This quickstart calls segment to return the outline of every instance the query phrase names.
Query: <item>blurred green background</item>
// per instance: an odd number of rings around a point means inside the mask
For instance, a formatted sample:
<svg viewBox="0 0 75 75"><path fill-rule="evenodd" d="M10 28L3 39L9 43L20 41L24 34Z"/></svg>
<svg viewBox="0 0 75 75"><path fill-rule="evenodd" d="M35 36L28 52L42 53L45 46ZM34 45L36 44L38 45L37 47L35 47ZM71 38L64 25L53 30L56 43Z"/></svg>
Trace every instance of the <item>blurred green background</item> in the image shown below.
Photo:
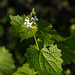
<svg viewBox="0 0 75 75"><path fill-rule="evenodd" d="M16 14L21 15L26 14L26 15L30 13L32 10L32 8L34 8L36 12L38 18L48 19L46 20L49 21L51 23L52 23L54 29L56 29L59 34L64 37L69 37L67 36L75 35L75 0L0 0L0 46L4 46L13 54L13 58L15 61L16 68L22 65L26 60L26 57L25 59L24 55L26 51L26 48L28 48L30 44L34 44L35 43L31 41L34 41L33 38L32 38L28 40L24 40L24 41L20 43L20 39L15 37L12 33L10 22L9 14L10 15L18 15ZM68 65L64 65L63 68L64 72L63 70L63 75L75 75L75 61L73 62L71 63L73 64Z"/></svg>

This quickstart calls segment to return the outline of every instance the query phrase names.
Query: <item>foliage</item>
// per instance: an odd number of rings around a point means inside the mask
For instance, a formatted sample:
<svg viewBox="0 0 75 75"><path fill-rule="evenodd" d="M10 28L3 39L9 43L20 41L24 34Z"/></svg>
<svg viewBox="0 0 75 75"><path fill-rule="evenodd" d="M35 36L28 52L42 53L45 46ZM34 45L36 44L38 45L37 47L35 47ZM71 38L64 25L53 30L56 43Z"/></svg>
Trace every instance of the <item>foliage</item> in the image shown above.
<svg viewBox="0 0 75 75"><path fill-rule="evenodd" d="M62 70L61 66L62 60L60 57L61 56L60 51L61 50L57 49L57 46L53 46L49 48L50 50L50 51L46 48L42 48L42 49L38 51L38 50L37 46L29 46L31 47L27 49L27 54L26 52L27 60L27 61L30 65L31 68L32 66L35 70L40 72L40 75L47 75L45 74L50 75L51 74L52 75L56 75L54 74L59 75L60 75ZM36 55L35 56L35 54L36 54ZM37 68L36 69L36 67L37 67Z"/></svg>
<svg viewBox="0 0 75 75"><path fill-rule="evenodd" d="M68 37L65 41L59 42L57 42L58 48L62 50L62 59L64 60L63 63L64 64L71 64L71 61L75 59L75 53L73 52L75 49L75 45L74 47L75 41L74 43L75 39L74 38L75 36L72 36Z"/></svg>
<svg viewBox="0 0 75 75"><path fill-rule="evenodd" d="M6 48L5 50L5 47L0 47L0 75L11 75L13 73L13 69L15 69L14 60L12 58L12 54L10 53L9 52Z"/></svg>
<svg viewBox="0 0 75 75"><path fill-rule="evenodd" d="M26 62L23 66L23 67L18 68L17 72L16 72L12 75L34 75L38 73L33 71L35 70L29 68L29 64L27 63Z"/></svg>
<svg viewBox="0 0 75 75"><path fill-rule="evenodd" d="M15 16L10 16L11 22L10 22L12 26L12 30L15 36L19 37L20 39L21 37L21 41L25 40L26 39L30 39L28 38L34 37L35 43L35 45L31 45L29 46L31 47L27 48L27 52L25 54L26 58L27 56L27 61L26 61L27 63L22 67L18 69L16 73L13 74L17 75L16 74L24 75L22 74L30 75L31 72L30 71L32 71L33 68L34 70L36 72L32 72L33 74L34 75L36 74L34 73L37 72L41 74L39 75L47 75L45 74L50 75L50 74L53 75L61 75L62 69L62 64L67 64L71 62L71 60L75 59L75 55L72 51L68 46L68 44L66 44L68 40L72 39L70 38L65 38L61 36L53 29L51 24L45 20L41 19L38 19L38 22L37 19L35 16L36 16L34 9L33 9L31 13L29 14L31 15L23 15L20 17L19 15ZM25 66L29 67L28 69L28 73L27 71L25 67ZM24 68L25 70L25 71L23 70Z"/></svg>
<svg viewBox="0 0 75 75"><path fill-rule="evenodd" d="M25 62L28 61L28 60L26 56L27 53L29 53L28 50L30 47L35 46L37 45L39 50L42 50L42 48L47 48L50 52L49 48L53 46L57 46L58 49L61 50L61 59L63 60L62 67L63 68L62 75L75 75L75 16L75 5L74 0L39 0L41 1L37 0L0 0L0 47L4 47L4 45L7 50L8 48L9 53L11 53L15 62L16 67L14 71L12 73L16 71L16 69L26 63L30 69L33 69L31 65L28 63ZM19 36L19 33L14 28L16 25L14 27L10 25L10 20L9 15L10 15L14 18L18 13L18 15L22 20L24 25L25 19L29 13L31 11L34 6L38 18L38 22L37 20L35 26L34 25L35 30L36 30L34 34L35 36L32 35L32 36L25 37L24 32L22 33L23 30L21 30L22 36ZM6 70L4 73L0 71L0 75L6 75ZM22 26L24 27L20 28L25 30L25 28L22 24ZM3 58L3 56L0 57L2 60ZM35 75L40 75L39 73ZM19 71L17 71L18 73L19 75ZM32 28L27 28L30 29ZM13 30L13 35L12 33ZM11 29L12 27L12 31ZM0 55L2 55L1 53ZM25 57L24 55L25 53ZM23 68L22 66L21 68ZM23 73L25 73L24 71ZM12 75L11 73L10 75ZM34 13L35 15L35 12ZM23 15L24 14L26 15ZM35 28L36 27L38 28ZM15 37L16 36L18 37ZM62 36L64 37L61 37ZM35 37L35 40L34 38ZM7 55L6 56L7 58ZM8 66L7 67L8 69Z"/></svg>

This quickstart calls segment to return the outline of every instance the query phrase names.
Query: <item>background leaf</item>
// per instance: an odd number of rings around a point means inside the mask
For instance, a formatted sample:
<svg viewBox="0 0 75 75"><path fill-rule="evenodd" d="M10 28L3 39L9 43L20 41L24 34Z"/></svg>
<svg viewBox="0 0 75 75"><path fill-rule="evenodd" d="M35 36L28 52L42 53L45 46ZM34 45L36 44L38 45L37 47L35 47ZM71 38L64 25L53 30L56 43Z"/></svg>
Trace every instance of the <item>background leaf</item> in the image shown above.
<svg viewBox="0 0 75 75"><path fill-rule="evenodd" d="M2 25L0 25L0 36L1 38L4 34L4 29Z"/></svg>
<svg viewBox="0 0 75 75"><path fill-rule="evenodd" d="M14 67L15 69L14 60L12 58L12 54L10 53L9 52L6 48L5 50L5 47L0 47L0 73L4 75L11 75L13 72Z"/></svg>

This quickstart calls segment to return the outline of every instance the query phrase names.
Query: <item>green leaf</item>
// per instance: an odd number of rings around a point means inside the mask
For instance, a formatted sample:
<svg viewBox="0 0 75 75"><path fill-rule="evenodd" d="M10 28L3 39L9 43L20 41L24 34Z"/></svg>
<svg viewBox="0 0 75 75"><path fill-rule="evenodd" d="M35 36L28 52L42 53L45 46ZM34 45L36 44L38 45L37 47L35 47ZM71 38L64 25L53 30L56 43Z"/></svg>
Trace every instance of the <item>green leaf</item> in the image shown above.
<svg viewBox="0 0 75 75"><path fill-rule="evenodd" d="M40 19L39 18L37 22L38 24L38 29L41 30L42 30L50 25L49 21L48 23L47 20L45 20L41 18Z"/></svg>
<svg viewBox="0 0 75 75"><path fill-rule="evenodd" d="M52 35L50 34L46 31L45 30L47 27L51 29L52 27L51 23L50 25L49 22L45 21L47 20L39 19L37 23L38 23L38 30L36 34L36 38L37 37L39 38L37 39L39 47L42 48L46 46L48 46L54 43L54 41L52 39L51 41Z"/></svg>
<svg viewBox="0 0 75 75"><path fill-rule="evenodd" d="M58 48L61 49L62 57L61 58L63 59L63 63L64 65L67 64L71 64L71 61L75 59L75 55L70 48L65 45L62 43L63 44L59 43L58 44Z"/></svg>
<svg viewBox="0 0 75 75"><path fill-rule="evenodd" d="M12 16L10 15L11 22L10 22L12 26L12 30L15 36L19 37L20 35L21 23L21 17L18 15L16 16Z"/></svg>
<svg viewBox="0 0 75 75"><path fill-rule="evenodd" d="M74 49L75 51L75 36L70 36L67 40L62 43L73 51Z"/></svg>
<svg viewBox="0 0 75 75"><path fill-rule="evenodd" d="M47 34L46 33L50 35L51 35L52 40L57 41L64 41L68 39L66 38L65 38L59 35L56 31L56 29L55 31L52 27L52 24L51 24L45 20L41 19L39 19L37 23L38 23L38 30L37 35L42 33L41 32L42 30L43 34Z"/></svg>
<svg viewBox="0 0 75 75"><path fill-rule="evenodd" d="M75 49L75 36L69 36L71 37L66 37L68 38L64 41L59 41L61 42L56 41L56 44L59 46L57 47L61 49L61 50L63 62L64 66L66 64L71 64L71 61L75 59L75 53L73 52ZM60 37L60 39L61 39L61 38Z"/></svg>
<svg viewBox="0 0 75 75"><path fill-rule="evenodd" d="M52 45L54 42L55 41L59 42L67 40L67 38L64 38L61 36L53 29L51 24L48 24L50 23L45 20L41 19L39 19L37 23L38 23L38 30L36 34L36 38L37 37L39 38L37 39L39 47L42 48L43 47Z"/></svg>
<svg viewBox="0 0 75 75"><path fill-rule="evenodd" d="M21 39L22 42L24 39L28 39L32 37L36 34L37 28L37 26L32 26L32 28L28 27L26 26L28 25L24 25L25 20L24 22L26 16L24 14L21 18L18 14L17 16L10 16L11 22L10 22L12 26L12 30L15 36L22 38Z"/></svg>
<svg viewBox="0 0 75 75"><path fill-rule="evenodd" d="M3 74L0 70L0 75L4 75Z"/></svg>
<svg viewBox="0 0 75 75"><path fill-rule="evenodd" d="M38 73L33 70L35 69L30 69L29 66L28 62L27 64L26 62L23 66L23 67L18 68L18 70L12 75L36 75Z"/></svg>
<svg viewBox="0 0 75 75"><path fill-rule="evenodd" d="M28 28L23 25L21 28L20 32L21 40L22 42L24 39L28 39L32 37L36 34L37 30L37 29L34 25L32 28Z"/></svg>
<svg viewBox="0 0 75 75"><path fill-rule="evenodd" d="M38 50L37 46L33 45L35 46L29 46L31 47L27 49L26 58L27 56L27 61L30 65L31 68L34 68L35 71L39 71L40 75L61 75L62 69L61 65L62 63L62 59L60 58L61 56L61 52L60 54L61 50L58 49L56 45L54 46L50 46L48 51L47 47L46 49L45 47L40 50Z"/></svg>
<svg viewBox="0 0 75 75"><path fill-rule="evenodd" d="M2 75L11 75L13 71L14 67L15 69L14 60L12 58L12 54L10 53L9 52L6 48L5 50L5 47L0 47L0 73L2 73Z"/></svg>
<svg viewBox="0 0 75 75"><path fill-rule="evenodd" d="M38 37L37 41L40 48L46 47L51 45L55 42L54 41L50 39L52 38L50 34L40 31L40 34L37 35Z"/></svg>
<svg viewBox="0 0 75 75"><path fill-rule="evenodd" d="M52 28L51 24L50 26L47 27L43 29L43 32L45 32L51 35L52 36L52 40L57 41L58 42L65 41L69 38L65 38L58 34L56 30Z"/></svg>

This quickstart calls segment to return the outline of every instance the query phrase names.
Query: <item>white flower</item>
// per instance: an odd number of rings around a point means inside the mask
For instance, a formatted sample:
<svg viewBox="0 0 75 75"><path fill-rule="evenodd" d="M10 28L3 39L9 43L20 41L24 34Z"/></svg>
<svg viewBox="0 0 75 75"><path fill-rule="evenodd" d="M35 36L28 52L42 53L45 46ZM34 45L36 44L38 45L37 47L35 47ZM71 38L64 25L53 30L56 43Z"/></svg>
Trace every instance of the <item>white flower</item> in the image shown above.
<svg viewBox="0 0 75 75"><path fill-rule="evenodd" d="M25 20L24 24L26 24L28 25L26 26L31 28L33 26L30 26L34 23L32 22L28 22L30 21L28 17L26 17Z"/></svg>

